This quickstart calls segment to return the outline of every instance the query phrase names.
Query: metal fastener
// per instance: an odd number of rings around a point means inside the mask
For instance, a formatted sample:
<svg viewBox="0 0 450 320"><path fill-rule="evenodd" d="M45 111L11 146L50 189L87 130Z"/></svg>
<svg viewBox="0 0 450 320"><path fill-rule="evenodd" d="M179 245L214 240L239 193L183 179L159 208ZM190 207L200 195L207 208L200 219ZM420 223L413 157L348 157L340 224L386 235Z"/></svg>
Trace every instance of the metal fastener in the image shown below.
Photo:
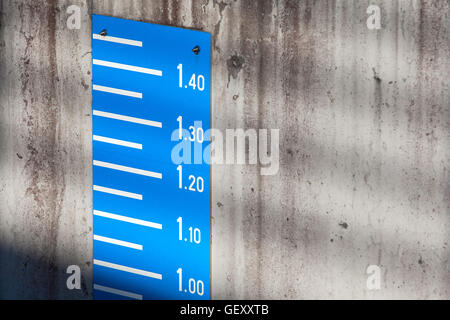
<svg viewBox="0 0 450 320"><path fill-rule="evenodd" d="M196 54L197 55L198 55L200 51L200 47L198 45L196 46L191 50Z"/></svg>

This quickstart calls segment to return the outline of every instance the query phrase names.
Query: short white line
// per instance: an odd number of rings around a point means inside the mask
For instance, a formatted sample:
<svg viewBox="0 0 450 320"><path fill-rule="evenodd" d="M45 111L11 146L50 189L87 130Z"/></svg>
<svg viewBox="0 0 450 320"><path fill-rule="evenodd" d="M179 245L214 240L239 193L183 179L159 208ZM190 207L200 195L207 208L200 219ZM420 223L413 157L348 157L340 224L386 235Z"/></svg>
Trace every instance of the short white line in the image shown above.
<svg viewBox="0 0 450 320"><path fill-rule="evenodd" d="M143 250L143 246L141 245L129 242L111 238L106 237L98 235L95 235L93 236L94 240L95 240L108 243L126 247L139 250Z"/></svg>
<svg viewBox="0 0 450 320"><path fill-rule="evenodd" d="M142 47L142 42L140 41L123 38L108 36L103 36L99 34L95 34L94 32L93 37L93 39L106 41L111 42L119 43L124 44L135 46Z"/></svg>
<svg viewBox="0 0 450 320"><path fill-rule="evenodd" d="M156 127L162 128L162 123L160 122L149 120L142 119L123 115L106 112L101 111L97 110L93 110L93 115L119 120L135 123L151 126Z"/></svg>
<svg viewBox="0 0 450 320"><path fill-rule="evenodd" d="M142 200L142 195L140 194L133 193L120 190L109 188L96 185L93 185L93 190L96 191L112 194L126 197L135 199Z"/></svg>
<svg viewBox="0 0 450 320"><path fill-rule="evenodd" d="M97 265L105 267L122 271L136 274L148 277L157 279L162 280L162 274L155 273L143 270L133 268L108 262L100 260L94 259L94 264Z"/></svg>
<svg viewBox="0 0 450 320"><path fill-rule="evenodd" d="M120 89L109 87L93 84L93 90L94 90L111 93L116 94L133 97L142 99L142 93L138 92L131 91Z"/></svg>
<svg viewBox="0 0 450 320"><path fill-rule="evenodd" d="M130 65L113 62L102 60L97 59L93 59L93 64L102 66L120 69L124 70L137 72L142 73L159 76L162 76L162 71L160 70L153 69L141 67Z"/></svg>
<svg viewBox="0 0 450 320"><path fill-rule="evenodd" d="M95 160L93 160L93 165L121 171L137 174L155 178L162 179L162 174L160 173L145 170L119 165L101 161Z"/></svg>
<svg viewBox="0 0 450 320"><path fill-rule="evenodd" d="M139 300L143 300L143 296L139 294L134 293L127 291L116 289L104 286L98 285L99 284L94 284L94 290L97 290L118 295L127 297Z"/></svg>
<svg viewBox="0 0 450 320"><path fill-rule="evenodd" d="M133 218L101 211L95 210L94 211L94 215L95 215L116 220L118 220L126 222L144 226L162 230L162 224L152 222Z"/></svg>
<svg viewBox="0 0 450 320"><path fill-rule="evenodd" d="M107 143L119 145L132 148L138 149L142 149L142 144L135 143L122 140L114 139L112 138L95 135L93 135L93 140Z"/></svg>

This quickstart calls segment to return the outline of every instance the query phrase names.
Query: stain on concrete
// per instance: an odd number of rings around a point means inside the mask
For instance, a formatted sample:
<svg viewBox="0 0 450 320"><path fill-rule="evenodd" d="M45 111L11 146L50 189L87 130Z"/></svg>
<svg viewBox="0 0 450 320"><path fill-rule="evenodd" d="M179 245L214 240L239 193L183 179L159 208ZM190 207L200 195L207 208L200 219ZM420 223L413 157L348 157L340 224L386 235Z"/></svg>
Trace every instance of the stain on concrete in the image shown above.
<svg viewBox="0 0 450 320"><path fill-rule="evenodd" d="M381 82L381 78L380 77L376 71L375 68L372 68L373 73L373 77L378 83Z"/></svg>
<svg viewBox="0 0 450 320"><path fill-rule="evenodd" d="M348 224L345 222L340 222L338 225L344 229L347 229L348 228Z"/></svg>
<svg viewBox="0 0 450 320"><path fill-rule="evenodd" d="M449 298L450 277L446 271L448 232L449 179L448 172L449 93L446 77L449 72L450 51L448 1L421 0L410 6L381 0L383 27L375 33L365 27L367 3L338 1L243 1L239 0L143 1L123 2L99 0L84 3L83 21L89 21L89 12L198 29L213 33L212 115L215 128L280 128L280 170L278 175L261 177L258 166L213 166L212 293L213 298L419 298ZM88 264L92 230L89 186L91 182L90 141L90 67L87 56L90 52L91 36L88 26L75 33L65 29L65 8L52 2L0 1L1 76L0 98L1 161L0 174L9 185L0 187L0 244L16 243L9 248L0 247L0 297L27 298L76 297L64 289L63 271L69 263L68 252L84 267L83 288L76 298L90 297L92 284L92 264ZM394 282L386 282L382 292L367 291L360 278L368 265L382 262ZM336 233L336 220L342 229L352 229L344 236ZM20 270L21 277L8 279L14 270ZM426 248L434 248L432 255L422 257Z"/></svg>
<svg viewBox="0 0 450 320"><path fill-rule="evenodd" d="M244 64L244 59L241 55L234 54L227 60L228 80L227 87L228 87L230 80L230 78L236 79Z"/></svg>

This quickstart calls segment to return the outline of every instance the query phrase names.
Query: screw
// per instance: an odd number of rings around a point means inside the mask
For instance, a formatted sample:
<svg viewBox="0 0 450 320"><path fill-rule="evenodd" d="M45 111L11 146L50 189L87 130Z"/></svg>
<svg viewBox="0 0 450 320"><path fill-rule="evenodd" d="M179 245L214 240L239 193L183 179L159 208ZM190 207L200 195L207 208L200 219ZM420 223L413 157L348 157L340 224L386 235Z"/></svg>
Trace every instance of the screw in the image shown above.
<svg viewBox="0 0 450 320"><path fill-rule="evenodd" d="M106 36L107 34L107 30L105 29L103 29L100 33L101 36Z"/></svg>
<svg viewBox="0 0 450 320"><path fill-rule="evenodd" d="M196 46L191 50L196 54L197 55L198 55L200 51L200 47L198 45Z"/></svg>

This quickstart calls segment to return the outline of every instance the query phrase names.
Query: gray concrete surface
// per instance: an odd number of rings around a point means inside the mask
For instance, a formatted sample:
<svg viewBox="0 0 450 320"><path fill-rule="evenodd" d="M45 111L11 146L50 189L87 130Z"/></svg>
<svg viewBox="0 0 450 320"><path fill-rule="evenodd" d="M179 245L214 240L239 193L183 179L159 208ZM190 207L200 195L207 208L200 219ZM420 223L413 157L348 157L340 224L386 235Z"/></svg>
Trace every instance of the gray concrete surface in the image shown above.
<svg viewBox="0 0 450 320"><path fill-rule="evenodd" d="M194 0L166 1L27 1L1 0L0 14L0 298L90 298L92 294L91 137L91 13L211 31L213 40L213 127L218 128L280 128L280 170L276 176L260 176L258 165L217 165L213 167L212 244L212 298L332 299L343 298L378 299L383 298L450 299L449 251L450 205L449 153L450 147L450 39L449 0L299 1ZM82 290L67 291L65 270L70 263L80 265L83 273ZM81 30L68 30L66 8L72 4L80 5L82 15ZM377 264L382 270L380 290L367 290L366 267ZM368 4L381 7L381 30L369 30L366 25Z"/></svg>

